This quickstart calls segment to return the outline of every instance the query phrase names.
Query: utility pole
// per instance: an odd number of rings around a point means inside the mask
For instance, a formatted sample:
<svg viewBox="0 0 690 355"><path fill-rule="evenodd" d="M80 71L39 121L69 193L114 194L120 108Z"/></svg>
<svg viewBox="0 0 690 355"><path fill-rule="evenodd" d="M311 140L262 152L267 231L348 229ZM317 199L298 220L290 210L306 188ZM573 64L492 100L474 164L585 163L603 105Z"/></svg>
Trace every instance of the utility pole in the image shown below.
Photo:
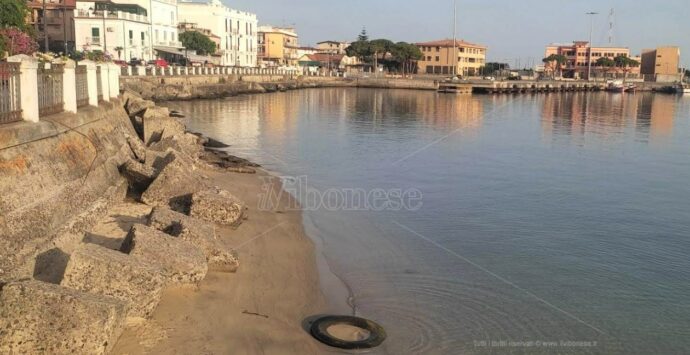
<svg viewBox="0 0 690 355"><path fill-rule="evenodd" d="M44 52L48 52L48 39L47 26L46 5L46 0L43 0L42 5L42 21L41 21L43 25L44 45Z"/></svg>
<svg viewBox="0 0 690 355"><path fill-rule="evenodd" d="M591 82L591 77L592 55L592 42L593 28L593 24L594 16L598 14L597 12L589 12L585 14L589 16L590 16L591 21L590 26L589 45L588 62L588 71L587 80Z"/></svg>
<svg viewBox="0 0 690 355"><path fill-rule="evenodd" d="M454 0L454 9L453 32L453 54L453 76L456 77L457 75L458 60L457 47L457 0Z"/></svg>

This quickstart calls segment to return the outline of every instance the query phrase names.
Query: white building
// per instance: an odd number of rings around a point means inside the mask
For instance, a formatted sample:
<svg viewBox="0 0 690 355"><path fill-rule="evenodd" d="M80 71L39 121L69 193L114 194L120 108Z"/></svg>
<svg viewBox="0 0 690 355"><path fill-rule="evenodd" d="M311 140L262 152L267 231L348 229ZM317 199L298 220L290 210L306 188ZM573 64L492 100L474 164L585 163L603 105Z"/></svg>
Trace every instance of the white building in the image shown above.
<svg viewBox="0 0 690 355"><path fill-rule="evenodd" d="M205 2L183 0L178 3L179 12L178 17L179 22L193 23L200 28L207 29L220 38L220 50L215 54L221 57L221 65L228 66L255 67L257 63L257 32L258 22L255 14L231 9L224 5L218 0L212 0Z"/></svg>
<svg viewBox="0 0 690 355"><path fill-rule="evenodd" d="M178 6L176 0L152 0L150 3L151 10L150 10L152 26L152 36L153 46L155 50L183 49L178 37Z"/></svg>
<svg viewBox="0 0 690 355"><path fill-rule="evenodd" d="M74 13L75 35L75 49L91 51L98 50L111 54L114 59L127 60L134 58L146 60L152 59L152 51L150 37L150 23L147 15L148 11L141 6L116 4L109 2L97 2L78 1Z"/></svg>

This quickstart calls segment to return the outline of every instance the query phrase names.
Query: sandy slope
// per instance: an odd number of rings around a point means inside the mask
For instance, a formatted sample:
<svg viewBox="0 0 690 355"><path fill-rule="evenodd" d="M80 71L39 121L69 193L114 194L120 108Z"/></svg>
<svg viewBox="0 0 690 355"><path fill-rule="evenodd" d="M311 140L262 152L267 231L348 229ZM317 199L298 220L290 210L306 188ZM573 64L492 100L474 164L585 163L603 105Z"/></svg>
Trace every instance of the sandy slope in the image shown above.
<svg viewBox="0 0 690 355"><path fill-rule="evenodd" d="M301 326L305 318L325 312L326 303L320 289L313 244L304 233L300 212L283 210L291 198L283 193L277 211L261 211L257 209L262 186L266 179L280 187L279 181L262 172L252 175L212 172L210 176L214 184L231 192L245 201L249 205L248 219L236 230L229 229L217 230L227 246L238 249L241 265L236 274L210 272L207 277L197 288L173 289L166 292L152 320L131 324L120 339L115 349L114 354L314 354L330 351L310 337ZM141 215L141 208L130 208L135 217ZM118 219L132 220L120 211Z"/></svg>

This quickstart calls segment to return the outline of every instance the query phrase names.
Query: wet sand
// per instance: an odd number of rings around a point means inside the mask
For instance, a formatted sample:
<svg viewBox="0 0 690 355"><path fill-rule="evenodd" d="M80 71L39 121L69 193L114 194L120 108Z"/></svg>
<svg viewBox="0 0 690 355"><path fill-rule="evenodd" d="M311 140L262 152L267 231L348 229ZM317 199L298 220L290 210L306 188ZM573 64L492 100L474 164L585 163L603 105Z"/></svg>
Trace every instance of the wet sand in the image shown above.
<svg viewBox="0 0 690 355"><path fill-rule="evenodd" d="M229 191L246 202L249 207L248 218L238 229L219 229L218 233L227 246L238 251L241 265L236 274L212 272L196 287L168 289L151 320L132 322L115 347L114 354L320 354L331 351L317 342L303 328L304 320L311 316L325 313L329 308L321 290L314 245L303 229L301 212L282 208L293 202L288 194L282 193L278 208L272 211L262 211L257 208L263 184L267 181L278 189L281 181L260 170L256 175L209 171L204 171L213 184ZM120 209L116 217L121 220L116 229L126 230L128 222L137 221L142 215L141 207L136 205ZM131 217L121 210L130 210Z"/></svg>

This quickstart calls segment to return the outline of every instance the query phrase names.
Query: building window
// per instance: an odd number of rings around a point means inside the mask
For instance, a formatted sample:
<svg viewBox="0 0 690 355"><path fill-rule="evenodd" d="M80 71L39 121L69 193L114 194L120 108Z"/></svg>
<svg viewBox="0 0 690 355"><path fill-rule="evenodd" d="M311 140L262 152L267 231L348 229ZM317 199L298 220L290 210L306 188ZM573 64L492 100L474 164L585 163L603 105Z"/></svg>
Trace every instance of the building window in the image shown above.
<svg viewBox="0 0 690 355"><path fill-rule="evenodd" d="M438 56L436 56L435 61L438 62L440 61L440 57Z"/></svg>
<svg viewBox="0 0 690 355"><path fill-rule="evenodd" d="M96 27L92 27L91 32L91 36L92 38L91 42L94 44L100 44L100 28Z"/></svg>
<svg viewBox="0 0 690 355"><path fill-rule="evenodd" d="M133 31L131 30L129 30L129 45L132 46L134 45L133 36Z"/></svg>

